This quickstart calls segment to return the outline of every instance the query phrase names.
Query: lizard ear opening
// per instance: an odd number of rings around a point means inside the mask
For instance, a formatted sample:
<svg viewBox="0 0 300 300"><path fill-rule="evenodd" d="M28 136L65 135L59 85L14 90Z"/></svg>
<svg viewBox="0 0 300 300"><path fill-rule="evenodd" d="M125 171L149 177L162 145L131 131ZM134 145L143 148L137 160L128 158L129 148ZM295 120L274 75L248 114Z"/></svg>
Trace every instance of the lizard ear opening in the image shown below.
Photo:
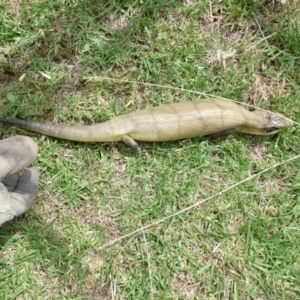
<svg viewBox="0 0 300 300"><path fill-rule="evenodd" d="M275 132L280 130L280 128L276 127L267 127L266 129L265 127L263 131L266 133L270 133Z"/></svg>

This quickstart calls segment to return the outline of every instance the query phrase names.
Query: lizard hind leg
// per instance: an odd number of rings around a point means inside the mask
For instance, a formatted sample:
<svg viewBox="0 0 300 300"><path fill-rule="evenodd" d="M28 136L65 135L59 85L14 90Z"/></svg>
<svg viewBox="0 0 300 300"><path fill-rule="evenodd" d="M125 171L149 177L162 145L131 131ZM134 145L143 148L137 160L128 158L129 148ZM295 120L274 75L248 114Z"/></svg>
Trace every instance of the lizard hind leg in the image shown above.
<svg viewBox="0 0 300 300"><path fill-rule="evenodd" d="M129 136L128 135L124 135L122 138L123 142L128 146L130 147L133 152L137 155L141 154L140 153L140 150L136 142Z"/></svg>

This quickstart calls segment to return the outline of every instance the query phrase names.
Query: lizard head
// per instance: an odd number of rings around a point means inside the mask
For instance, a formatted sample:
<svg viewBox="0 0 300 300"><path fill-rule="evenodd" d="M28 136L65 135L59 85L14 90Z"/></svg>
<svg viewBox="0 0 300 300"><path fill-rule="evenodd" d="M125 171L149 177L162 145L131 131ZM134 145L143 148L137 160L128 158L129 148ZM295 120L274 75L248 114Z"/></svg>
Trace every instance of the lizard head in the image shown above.
<svg viewBox="0 0 300 300"><path fill-rule="evenodd" d="M236 129L237 131L257 135L262 135L266 136L275 134L283 129L291 127L294 125L294 121L279 113L274 113L269 111L259 110L251 112L255 117L251 123L246 125L247 126L242 126Z"/></svg>

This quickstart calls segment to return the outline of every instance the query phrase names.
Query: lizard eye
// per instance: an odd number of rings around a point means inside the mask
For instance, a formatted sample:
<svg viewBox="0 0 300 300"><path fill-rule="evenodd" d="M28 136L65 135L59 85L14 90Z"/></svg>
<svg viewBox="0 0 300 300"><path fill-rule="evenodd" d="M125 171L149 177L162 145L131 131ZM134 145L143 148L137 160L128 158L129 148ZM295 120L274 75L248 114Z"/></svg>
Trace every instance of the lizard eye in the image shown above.
<svg viewBox="0 0 300 300"><path fill-rule="evenodd" d="M274 132L280 130L278 127L267 127L269 128L265 128L264 131L265 133L269 133Z"/></svg>

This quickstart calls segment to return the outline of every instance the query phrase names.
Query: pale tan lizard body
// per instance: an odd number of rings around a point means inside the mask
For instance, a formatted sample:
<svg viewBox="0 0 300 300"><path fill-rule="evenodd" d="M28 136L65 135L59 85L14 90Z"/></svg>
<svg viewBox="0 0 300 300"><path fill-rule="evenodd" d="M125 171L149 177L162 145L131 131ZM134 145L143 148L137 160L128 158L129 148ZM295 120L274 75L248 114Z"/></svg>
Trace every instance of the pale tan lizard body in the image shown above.
<svg viewBox="0 0 300 300"><path fill-rule="evenodd" d="M274 134L284 128L293 126L293 121L281 115L262 110L250 111L239 105L233 102L221 99L212 98L188 102L175 103L162 105L132 112L127 114L118 116L108 121L88 126L68 126L34 122L19 120L12 120L0 119L0 122L13 125L43 134L63 139L81 142L100 142L123 141L132 148L135 152L139 151L135 140L158 142L182 139L199 136L203 136L228 131L234 131L260 135L269 135Z"/></svg>

